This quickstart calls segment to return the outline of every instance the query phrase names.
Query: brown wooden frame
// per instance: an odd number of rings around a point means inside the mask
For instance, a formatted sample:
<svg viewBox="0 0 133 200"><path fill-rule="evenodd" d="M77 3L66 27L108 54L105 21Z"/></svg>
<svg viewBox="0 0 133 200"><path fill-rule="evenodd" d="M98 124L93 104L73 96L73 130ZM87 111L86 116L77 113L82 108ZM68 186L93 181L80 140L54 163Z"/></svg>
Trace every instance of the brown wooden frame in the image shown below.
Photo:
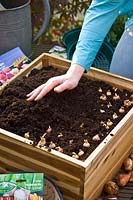
<svg viewBox="0 0 133 200"><path fill-rule="evenodd" d="M94 200L100 193L106 181L110 179L116 172L120 167L122 163L124 158L130 153L133 146L133 107L126 115L110 133L104 140L93 152L84 162L75 159L69 156L54 150L50 152L34 147L30 143L32 142L24 138L16 135L0 128L0 172L25 171L30 171L43 172L48 176L50 176L53 180L60 188L62 193L65 200ZM0 93L14 80L19 79L23 76L27 75L33 68L40 68L44 67L51 66L62 69L65 69L69 67L71 63L70 61L51 55L44 53L36 59L11 80L7 84L6 86L1 87ZM101 80L106 82L121 89L125 89L133 91L133 81L129 79L119 76L100 70L93 68L91 68L89 72L83 76L96 80Z"/></svg>

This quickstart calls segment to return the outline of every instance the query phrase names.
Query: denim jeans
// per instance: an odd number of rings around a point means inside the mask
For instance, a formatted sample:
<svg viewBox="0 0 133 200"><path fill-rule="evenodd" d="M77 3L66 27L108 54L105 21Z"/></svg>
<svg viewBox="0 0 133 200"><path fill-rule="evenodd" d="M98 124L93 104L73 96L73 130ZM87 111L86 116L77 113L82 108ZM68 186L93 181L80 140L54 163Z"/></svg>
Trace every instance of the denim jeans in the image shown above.
<svg viewBox="0 0 133 200"><path fill-rule="evenodd" d="M124 31L118 43L114 53L113 56L112 61L110 67L110 72L115 74L123 76L128 78L133 79L133 25L132 25Z"/></svg>

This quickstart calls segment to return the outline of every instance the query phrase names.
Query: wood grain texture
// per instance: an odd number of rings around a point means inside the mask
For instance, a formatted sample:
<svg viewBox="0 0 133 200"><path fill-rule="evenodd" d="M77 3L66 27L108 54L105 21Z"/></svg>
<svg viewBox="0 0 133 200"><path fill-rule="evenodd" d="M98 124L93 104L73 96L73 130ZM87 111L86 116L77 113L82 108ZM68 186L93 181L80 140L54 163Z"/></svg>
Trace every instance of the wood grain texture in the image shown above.
<svg viewBox="0 0 133 200"><path fill-rule="evenodd" d="M100 152L98 154L94 159L92 164L86 168L85 179L85 184L84 189L85 187L84 196L85 194L84 199L90 200L96 198L97 195L101 192L104 185L116 172L120 167L124 159L129 153L133 147L133 115L132 118L120 129L119 130L117 135L113 136L113 137L105 148ZM89 192L88 190L87 188L89 188Z"/></svg>
<svg viewBox="0 0 133 200"><path fill-rule="evenodd" d="M42 172L53 179L53 180L59 187L62 193L65 200L94 200L101 191L105 182L111 178L116 172L119 168L123 160L129 153L133 145L133 107L127 114L111 132L105 139L86 160L87 161L82 162L62 153L52 150L51 152L32 146L32 141L26 139L9 132L0 128L0 172L6 172L29 171ZM28 75L33 68L39 68L50 66L64 70L69 69L71 62L65 59L60 58L49 54L42 54L24 69L17 74L6 86L2 87L1 92L13 81L22 77ZM88 78L96 80L101 80L121 89L125 89L133 91L133 81L129 79L108 73L97 69L91 68L89 72L83 76L85 76Z"/></svg>

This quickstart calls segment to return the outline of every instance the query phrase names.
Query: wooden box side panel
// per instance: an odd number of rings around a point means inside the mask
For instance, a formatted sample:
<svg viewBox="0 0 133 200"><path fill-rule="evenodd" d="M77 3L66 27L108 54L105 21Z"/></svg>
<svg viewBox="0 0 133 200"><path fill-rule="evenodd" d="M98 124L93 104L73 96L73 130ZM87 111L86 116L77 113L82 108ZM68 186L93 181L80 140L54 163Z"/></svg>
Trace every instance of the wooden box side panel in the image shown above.
<svg viewBox="0 0 133 200"><path fill-rule="evenodd" d="M123 160L133 146L133 115L129 119L128 123L124 124L122 128L118 130L117 136L116 134L114 138L112 138L112 139L105 148L104 151L99 152L98 157L94 158L94 159L91 164L86 169L85 175L86 179L85 178L84 193L84 200L93 200L99 195L103 188L103 187L107 180L109 180L116 172L119 169L121 164L122 164Z"/></svg>
<svg viewBox="0 0 133 200"><path fill-rule="evenodd" d="M80 193L81 179L81 175L82 167L71 162L69 162L62 157L58 157L48 152L46 152L30 145L15 140L2 134L0 134L0 161L2 165L0 167L0 171L2 172L6 171L10 172L15 171L31 171L42 172L53 179L54 182L60 187L61 191L66 198L67 199L71 198L75 199L79 199Z"/></svg>
<svg viewBox="0 0 133 200"><path fill-rule="evenodd" d="M72 62L68 60L63 58L60 58L56 56L48 54L44 54L42 61L43 65L43 67L52 66L59 69L65 70L69 68L71 63Z"/></svg>

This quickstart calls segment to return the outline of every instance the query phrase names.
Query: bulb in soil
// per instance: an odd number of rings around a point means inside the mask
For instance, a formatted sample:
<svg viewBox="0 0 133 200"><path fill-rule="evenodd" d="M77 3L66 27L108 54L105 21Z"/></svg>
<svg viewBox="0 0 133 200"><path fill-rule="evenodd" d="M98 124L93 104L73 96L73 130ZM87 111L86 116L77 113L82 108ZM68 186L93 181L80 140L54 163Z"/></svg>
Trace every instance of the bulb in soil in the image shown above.
<svg viewBox="0 0 133 200"><path fill-rule="evenodd" d="M103 126L106 126L106 123L103 121L102 121L99 123Z"/></svg>
<svg viewBox="0 0 133 200"><path fill-rule="evenodd" d="M108 126L112 126L113 124L113 122L109 119L108 118L107 125Z"/></svg>
<svg viewBox="0 0 133 200"><path fill-rule="evenodd" d="M128 98L127 100L124 100L124 106L128 107L131 106L131 102Z"/></svg>
<svg viewBox="0 0 133 200"><path fill-rule="evenodd" d="M113 95L113 100L119 100L120 98L119 94L118 96L117 93L115 93L114 97Z"/></svg>
<svg viewBox="0 0 133 200"><path fill-rule="evenodd" d="M118 89L119 88L113 87L112 89L116 92Z"/></svg>
<svg viewBox="0 0 133 200"><path fill-rule="evenodd" d="M90 144L87 139L85 139L83 145L83 147L85 147L89 148L90 146Z"/></svg>
<svg viewBox="0 0 133 200"><path fill-rule="evenodd" d="M76 159L79 159L79 155L78 155L74 152L72 152L72 157Z"/></svg>
<svg viewBox="0 0 133 200"><path fill-rule="evenodd" d="M112 95L110 90L108 90L106 94L107 96L111 96Z"/></svg>
<svg viewBox="0 0 133 200"><path fill-rule="evenodd" d="M126 98L128 95L126 92L125 94Z"/></svg>
<svg viewBox="0 0 133 200"><path fill-rule="evenodd" d="M80 156L84 155L84 151L80 149L78 155L79 156Z"/></svg>
<svg viewBox="0 0 133 200"><path fill-rule="evenodd" d="M105 122L101 121L100 124L108 130L109 128L109 127Z"/></svg>
<svg viewBox="0 0 133 200"><path fill-rule="evenodd" d="M133 162L131 158L126 158L123 162L124 167L125 171L132 171L133 169Z"/></svg>
<svg viewBox="0 0 133 200"><path fill-rule="evenodd" d="M100 136L98 134L94 136L93 136L92 140L95 141L99 141L100 140Z"/></svg>
<svg viewBox="0 0 133 200"><path fill-rule="evenodd" d="M107 99L106 95L104 94L103 93L100 97L101 100L106 101Z"/></svg>
<svg viewBox="0 0 133 200"><path fill-rule="evenodd" d="M51 129L50 125L46 131L46 133L51 133L52 131L52 127Z"/></svg>
<svg viewBox="0 0 133 200"><path fill-rule="evenodd" d="M49 145L49 149L50 148L52 149L56 147L55 143L54 143L51 141Z"/></svg>
<svg viewBox="0 0 133 200"><path fill-rule="evenodd" d="M81 123L80 126L80 128L83 128L84 127L84 123Z"/></svg>
<svg viewBox="0 0 133 200"><path fill-rule="evenodd" d="M41 147L45 145L46 144L46 140L42 135L41 139L37 145L39 147Z"/></svg>
<svg viewBox="0 0 133 200"><path fill-rule="evenodd" d="M59 133L57 137L59 138L64 136L63 135L62 133L61 133Z"/></svg>
<svg viewBox="0 0 133 200"><path fill-rule="evenodd" d="M88 132L85 132L84 135L87 136L88 134Z"/></svg>
<svg viewBox="0 0 133 200"><path fill-rule="evenodd" d="M121 108L119 110L120 113L124 113L125 111L125 110L124 106L121 106Z"/></svg>
<svg viewBox="0 0 133 200"><path fill-rule="evenodd" d="M107 106L108 108L112 107L112 105L110 101Z"/></svg>
<svg viewBox="0 0 133 200"><path fill-rule="evenodd" d="M113 115L113 119L117 119L118 117L118 116L115 112Z"/></svg>
<svg viewBox="0 0 133 200"><path fill-rule="evenodd" d="M62 149L59 145L57 148L56 146L56 150L63 153L63 147Z"/></svg>
<svg viewBox="0 0 133 200"><path fill-rule="evenodd" d="M110 127L107 125L104 127L108 130Z"/></svg>
<svg viewBox="0 0 133 200"><path fill-rule="evenodd" d="M118 174L116 178L117 183L118 185L124 187L122 186L126 186L131 176L131 173L127 173L129 174Z"/></svg>
<svg viewBox="0 0 133 200"><path fill-rule="evenodd" d="M29 132L28 132L24 134L24 137L27 139L31 138L30 137L30 136Z"/></svg>
<svg viewBox="0 0 133 200"><path fill-rule="evenodd" d="M105 110L101 109L100 110L101 113L105 113Z"/></svg>
<svg viewBox="0 0 133 200"><path fill-rule="evenodd" d="M119 191L119 187L118 186L115 182L111 181L110 181L106 183L104 187L104 192L111 195L117 195Z"/></svg>
<svg viewBox="0 0 133 200"><path fill-rule="evenodd" d="M101 87L97 90L101 93L102 92L102 88Z"/></svg>
<svg viewBox="0 0 133 200"><path fill-rule="evenodd" d="M72 144L74 140L72 139L73 140L69 140L69 144L71 145Z"/></svg>

